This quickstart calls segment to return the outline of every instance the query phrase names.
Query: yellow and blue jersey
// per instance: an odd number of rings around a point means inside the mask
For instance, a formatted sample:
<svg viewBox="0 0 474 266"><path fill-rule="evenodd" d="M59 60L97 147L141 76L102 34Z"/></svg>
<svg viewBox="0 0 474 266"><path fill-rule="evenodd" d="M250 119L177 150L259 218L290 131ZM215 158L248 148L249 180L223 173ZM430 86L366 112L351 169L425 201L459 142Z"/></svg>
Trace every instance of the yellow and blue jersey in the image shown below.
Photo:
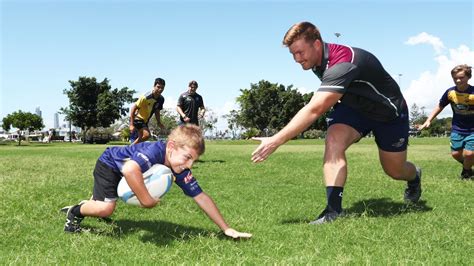
<svg viewBox="0 0 474 266"><path fill-rule="evenodd" d="M464 91L458 90L456 86L450 88L445 92L441 98L439 103L440 107L444 107L450 104L453 111L452 127L452 131L462 134L470 134L474 133L474 87L469 85L468 89Z"/></svg>
<svg viewBox="0 0 474 266"><path fill-rule="evenodd" d="M135 103L135 105L137 109L136 119L143 120L146 124L150 121L149 120L155 111L164 109L163 108L164 101L164 97L160 95L157 100L154 98L152 92L148 92L140 97Z"/></svg>

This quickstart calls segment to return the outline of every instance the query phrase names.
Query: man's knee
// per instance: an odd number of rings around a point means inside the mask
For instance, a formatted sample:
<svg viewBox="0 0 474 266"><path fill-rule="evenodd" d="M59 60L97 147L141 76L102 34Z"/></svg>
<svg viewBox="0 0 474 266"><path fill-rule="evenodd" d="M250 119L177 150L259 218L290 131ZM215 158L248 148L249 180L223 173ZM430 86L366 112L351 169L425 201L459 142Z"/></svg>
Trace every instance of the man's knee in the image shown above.
<svg viewBox="0 0 474 266"><path fill-rule="evenodd" d="M141 131L141 139L144 140L148 140L150 136L150 132L148 130L144 129Z"/></svg>
<svg viewBox="0 0 474 266"><path fill-rule="evenodd" d="M384 167L384 172L393 179L398 180L402 180L406 179L406 176L405 178L403 170L401 167L400 169L396 168L386 169Z"/></svg>

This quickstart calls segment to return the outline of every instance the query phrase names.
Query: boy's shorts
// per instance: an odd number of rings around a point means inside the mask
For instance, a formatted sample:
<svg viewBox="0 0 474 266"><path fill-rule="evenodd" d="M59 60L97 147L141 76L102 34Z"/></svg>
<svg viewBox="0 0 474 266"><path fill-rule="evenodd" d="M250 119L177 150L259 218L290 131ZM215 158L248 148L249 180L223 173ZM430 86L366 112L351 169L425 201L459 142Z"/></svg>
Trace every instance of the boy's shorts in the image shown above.
<svg viewBox="0 0 474 266"><path fill-rule="evenodd" d="M118 197L117 190L118 185L122 177L121 173L113 169L109 166L103 162L99 160L97 160L95 168L93 173L94 177L93 198L95 200L107 202L116 201Z"/></svg>
<svg viewBox="0 0 474 266"><path fill-rule="evenodd" d="M133 121L133 124L137 130L144 128L148 128L148 126L146 122L143 120L137 119Z"/></svg>
<svg viewBox="0 0 474 266"><path fill-rule="evenodd" d="M369 118L354 109L343 104L337 104L334 108L333 112L328 115L328 126L339 123L347 125L355 129L360 133L362 138L372 131L375 137L375 140L379 149L389 152L399 152L407 150L408 140L409 123L408 118L408 109L403 110L401 115L396 119L386 122L377 121Z"/></svg>
<svg viewBox="0 0 474 266"><path fill-rule="evenodd" d="M464 149L465 150L474 151L474 134L462 134L455 132L451 132L450 140L451 150L454 151L459 151Z"/></svg>

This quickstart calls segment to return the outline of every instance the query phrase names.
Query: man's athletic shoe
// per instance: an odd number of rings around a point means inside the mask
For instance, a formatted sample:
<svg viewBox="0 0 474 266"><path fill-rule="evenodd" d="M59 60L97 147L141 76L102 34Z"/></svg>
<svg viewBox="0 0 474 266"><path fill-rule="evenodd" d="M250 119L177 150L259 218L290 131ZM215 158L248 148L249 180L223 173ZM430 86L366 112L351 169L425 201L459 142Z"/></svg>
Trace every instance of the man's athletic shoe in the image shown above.
<svg viewBox="0 0 474 266"><path fill-rule="evenodd" d="M316 220L310 222L309 224L313 225L317 225L327 223L333 222L335 220L339 217L343 215L343 212L339 213L333 210L331 207L327 206L323 211L316 219Z"/></svg>
<svg viewBox="0 0 474 266"><path fill-rule="evenodd" d="M471 170L469 170L463 169L460 176L461 180L469 180L471 179L473 175L473 171Z"/></svg>
<svg viewBox="0 0 474 266"><path fill-rule="evenodd" d="M67 217L66 222L64 227L64 231L66 232L73 233L78 233L82 231L80 224L82 222L83 218L80 218L74 215L71 211L74 206L72 206L68 209L67 213Z"/></svg>
<svg viewBox="0 0 474 266"><path fill-rule="evenodd" d="M405 189L404 198L405 202L410 203L417 203L419 200L421 196L422 191L421 186L421 179L422 171L420 168L416 168L416 175L419 179L419 182L416 184L409 184L407 181L407 188Z"/></svg>

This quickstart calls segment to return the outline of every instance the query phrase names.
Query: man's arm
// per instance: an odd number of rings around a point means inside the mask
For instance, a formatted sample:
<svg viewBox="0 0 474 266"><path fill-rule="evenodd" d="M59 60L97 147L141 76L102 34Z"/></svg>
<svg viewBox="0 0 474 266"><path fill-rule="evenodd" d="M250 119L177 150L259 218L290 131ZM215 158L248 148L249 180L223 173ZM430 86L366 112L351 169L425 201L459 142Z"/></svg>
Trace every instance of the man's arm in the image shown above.
<svg viewBox="0 0 474 266"><path fill-rule="evenodd" d="M182 109L178 104L176 109L180 116L183 120L185 122L189 122L190 120L190 118L186 116L186 115Z"/></svg>
<svg viewBox="0 0 474 266"><path fill-rule="evenodd" d="M160 110L156 110L155 113L155 117L157 121L157 124L162 130L166 127L162 124L161 119L161 117Z"/></svg>
<svg viewBox="0 0 474 266"><path fill-rule="evenodd" d="M336 104L343 94L334 92L322 91L317 91L313 96L310 102L301 109L285 127L274 136L266 138L252 138L262 142L252 154L252 162L259 162L263 161L281 145L298 135L306 129L334 105Z"/></svg>
<svg viewBox="0 0 474 266"><path fill-rule="evenodd" d="M136 105L137 104L133 103L130 109L130 121L129 126L130 132L133 132L134 128L133 121L134 121L137 109Z"/></svg>
<svg viewBox="0 0 474 266"><path fill-rule="evenodd" d="M193 198L197 204L207 215L226 235L230 237L237 238L250 238L252 235L248 233L239 232L229 227L225 221L218 208L210 196L203 192Z"/></svg>
<svg viewBox="0 0 474 266"><path fill-rule="evenodd" d="M198 118L202 119L203 118L204 118L206 110L204 107L205 106L203 106L199 108L199 111Z"/></svg>

